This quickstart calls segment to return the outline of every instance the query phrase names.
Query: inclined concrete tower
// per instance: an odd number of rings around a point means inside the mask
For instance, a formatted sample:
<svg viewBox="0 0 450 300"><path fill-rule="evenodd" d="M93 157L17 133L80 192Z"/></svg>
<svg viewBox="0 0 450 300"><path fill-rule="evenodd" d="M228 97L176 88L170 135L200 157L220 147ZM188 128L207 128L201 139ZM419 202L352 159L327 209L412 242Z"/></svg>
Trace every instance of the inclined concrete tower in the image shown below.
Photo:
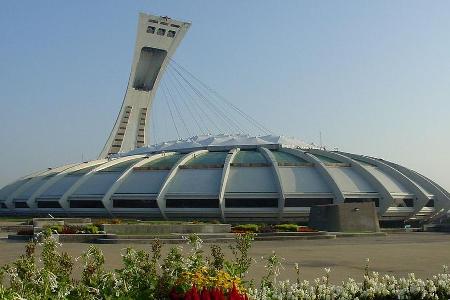
<svg viewBox="0 0 450 300"><path fill-rule="evenodd" d="M125 152L148 144L147 129L147 122L153 99L155 96L157 88L165 69L171 57L190 26L191 23L174 20L167 17L160 17L141 13L139 17L138 30L131 71L125 96L119 113L114 126L104 147L98 158L104 158L110 155L120 152Z"/></svg>

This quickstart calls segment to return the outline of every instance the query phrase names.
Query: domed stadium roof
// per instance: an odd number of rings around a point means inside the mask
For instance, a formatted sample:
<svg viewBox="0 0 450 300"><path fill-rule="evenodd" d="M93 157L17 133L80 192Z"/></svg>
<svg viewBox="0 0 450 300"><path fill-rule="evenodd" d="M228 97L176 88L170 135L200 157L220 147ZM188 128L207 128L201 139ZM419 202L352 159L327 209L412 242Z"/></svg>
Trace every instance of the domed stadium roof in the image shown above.
<svg viewBox="0 0 450 300"><path fill-rule="evenodd" d="M124 154L119 152L118 156L137 154L149 153L165 151L172 151L180 149L217 148L233 147L237 145L243 146L248 145L257 146L277 144L287 147L298 148L318 148L315 145L306 143L296 138L273 135L269 135L254 137L247 134L221 134L217 135L202 135L189 138L176 140L139 148L135 149Z"/></svg>
<svg viewBox="0 0 450 300"><path fill-rule="evenodd" d="M254 137L239 135L219 135L215 136L202 136L140 148L127 153L120 153L109 158L68 165L48 170L25 177L0 190L0 203L3 212L12 211L22 214L33 214L109 216L132 216L157 219L216 219L226 221L252 220L271 221L298 221L307 220L310 206L333 203L374 201L381 220L423 220L441 215L450 209L450 194L437 184L416 172L396 164L377 158L335 151L329 151L309 145L298 140L276 136Z"/></svg>

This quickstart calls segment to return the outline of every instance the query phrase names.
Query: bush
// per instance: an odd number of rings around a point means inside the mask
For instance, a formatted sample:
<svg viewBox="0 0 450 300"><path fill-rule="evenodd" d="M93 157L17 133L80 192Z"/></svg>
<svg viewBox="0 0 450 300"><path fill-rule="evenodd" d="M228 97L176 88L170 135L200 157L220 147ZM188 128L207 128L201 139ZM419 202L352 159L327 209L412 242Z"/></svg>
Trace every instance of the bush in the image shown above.
<svg viewBox="0 0 450 300"><path fill-rule="evenodd" d="M58 232L56 233L61 233L63 228L63 225L51 225L49 226L45 226L44 229L48 228L53 232L51 233Z"/></svg>
<svg viewBox="0 0 450 300"><path fill-rule="evenodd" d="M62 234L76 234L81 231L82 226L69 225L65 225L59 233Z"/></svg>
<svg viewBox="0 0 450 300"><path fill-rule="evenodd" d="M188 223L193 224L202 224L205 222L197 220L194 220Z"/></svg>
<svg viewBox="0 0 450 300"><path fill-rule="evenodd" d="M117 218L112 218L114 219L98 219L93 222L94 225L98 227L101 227L101 225L106 224L122 224L123 222L122 220Z"/></svg>
<svg viewBox="0 0 450 300"><path fill-rule="evenodd" d="M276 231L275 227L274 226L274 225L263 224L259 226L259 232L262 233L271 233Z"/></svg>
<svg viewBox="0 0 450 300"><path fill-rule="evenodd" d="M99 228L97 226L93 225L86 225L88 226L84 226L82 230L86 233L91 234L98 234L99 230Z"/></svg>
<svg viewBox="0 0 450 300"><path fill-rule="evenodd" d="M39 236L43 244L38 244L36 240L26 246L26 255L21 255L15 262L0 268L0 299L112 299L205 299L246 300L244 276L247 272L251 262L248 252L251 245L252 235L236 235L236 246L231 247L235 258L231 260L225 260L219 245L212 250L211 257L207 257L202 248L202 242L198 236L190 235L187 239L190 250L187 255L183 255L179 246L171 248L166 257L161 257L161 243L157 240L152 244L150 252L128 248L122 254L123 268L110 271L106 271L104 265L105 261L102 251L94 246L90 246L79 258L82 267L80 280L73 280L72 275L74 259L65 253L59 253L58 249L61 245L52 237L50 227ZM35 254L38 247L43 247L39 257Z"/></svg>
<svg viewBox="0 0 450 300"><path fill-rule="evenodd" d="M242 224L240 225L239 225L232 227L232 232L237 233L254 233L259 232L259 226L256 224Z"/></svg>
<svg viewBox="0 0 450 300"><path fill-rule="evenodd" d="M77 225L52 225L52 226L45 227L49 229L53 232L51 233L56 232L59 234L83 234L81 233L90 234L98 234L99 230L98 226L92 225L81 226Z"/></svg>
<svg viewBox="0 0 450 300"><path fill-rule="evenodd" d="M277 232L297 232L298 230L298 225L294 224L279 224L274 226Z"/></svg>

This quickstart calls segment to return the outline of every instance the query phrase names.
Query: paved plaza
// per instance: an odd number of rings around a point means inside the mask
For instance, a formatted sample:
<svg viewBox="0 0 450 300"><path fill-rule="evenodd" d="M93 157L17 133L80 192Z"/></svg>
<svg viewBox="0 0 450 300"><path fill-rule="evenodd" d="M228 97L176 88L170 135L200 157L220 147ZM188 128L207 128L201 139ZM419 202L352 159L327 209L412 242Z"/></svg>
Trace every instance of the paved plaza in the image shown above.
<svg viewBox="0 0 450 300"><path fill-rule="evenodd" d="M370 258L370 269L377 272L403 276L411 272L422 278L426 278L442 270L442 264L450 265L450 235L443 233L398 233L385 236L369 237L356 237L340 238L333 240L308 240L260 241L254 242L251 252L251 256L256 259L249 273L249 278L259 279L264 273L264 263L260 261L262 256L266 256L275 251L283 260L284 270L281 270L280 279L296 279L294 264L299 263L301 270L301 278L311 280L324 274L324 268L331 267L331 281L340 282L350 276L361 281L366 258ZM9 242L3 238L0 242L0 265L13 261L19 254L24 252L25 243ZM96 245L104 251L106 262L106 267L110 269L121 267L121 250L129 246L122 244L114 245ZM90 245L79 243L71 243L62 245L62 249L73 256L77 256ZM150 245L128 245L130 246L150 251ZM164 254L174 245L166 245L162 248ZM75 271L75 276L80 275L79 265ZM209 244L203 246L208 254ZM226 251L228 258L231 252ZM228 244L222 244L225 249ZM184 247L187 252L187 246Z"/></svg>

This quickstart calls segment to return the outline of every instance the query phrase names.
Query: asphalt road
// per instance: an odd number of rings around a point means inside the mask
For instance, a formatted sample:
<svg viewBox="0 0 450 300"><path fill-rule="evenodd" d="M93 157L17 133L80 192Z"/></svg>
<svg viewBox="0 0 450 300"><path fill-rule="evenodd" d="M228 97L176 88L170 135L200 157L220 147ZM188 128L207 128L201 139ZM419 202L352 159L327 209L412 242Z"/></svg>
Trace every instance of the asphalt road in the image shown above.
<svg viewBox="0 0 450 300"><path fill-rule="evenodd" d="M324 268L331 268L330 278L332 282L340 282L349 277L361 280L364 270L366 258L370 258L370 270L402 276L412 272L419 277L426 278L442 270L442 264L450 265L450 234L440 233L397 233L382 237L357 237L339 238L335 240L302 240L280 241L259 241L254 243L250 252L255 261L248 274L248 278L260 279L264 274L264 263L260 258L269 255L274 251L282 258L284 267L281 271L280 279L296 279L294 264L298 263L300 267L301 278L310 280L324 275ZM128 246L150 251L150 245L96 245L104 251L107 269L121 268L120 252ZM13 261L19 254L23 253L25 244L9 242L2 238L0 242L0 265ZM78 243L61 245L63 250L74 256L78 256L90 245ZM166 245L162 248L164 253L174 245ZM204 244L205 253L209 253L209 244ZM79 275L80 266L75 269L75 276ZM230 258L230 251L226 250L226 255ZM228 244L220 244L226 249ZM183 246L186 252L188 246Z"/></svg>

